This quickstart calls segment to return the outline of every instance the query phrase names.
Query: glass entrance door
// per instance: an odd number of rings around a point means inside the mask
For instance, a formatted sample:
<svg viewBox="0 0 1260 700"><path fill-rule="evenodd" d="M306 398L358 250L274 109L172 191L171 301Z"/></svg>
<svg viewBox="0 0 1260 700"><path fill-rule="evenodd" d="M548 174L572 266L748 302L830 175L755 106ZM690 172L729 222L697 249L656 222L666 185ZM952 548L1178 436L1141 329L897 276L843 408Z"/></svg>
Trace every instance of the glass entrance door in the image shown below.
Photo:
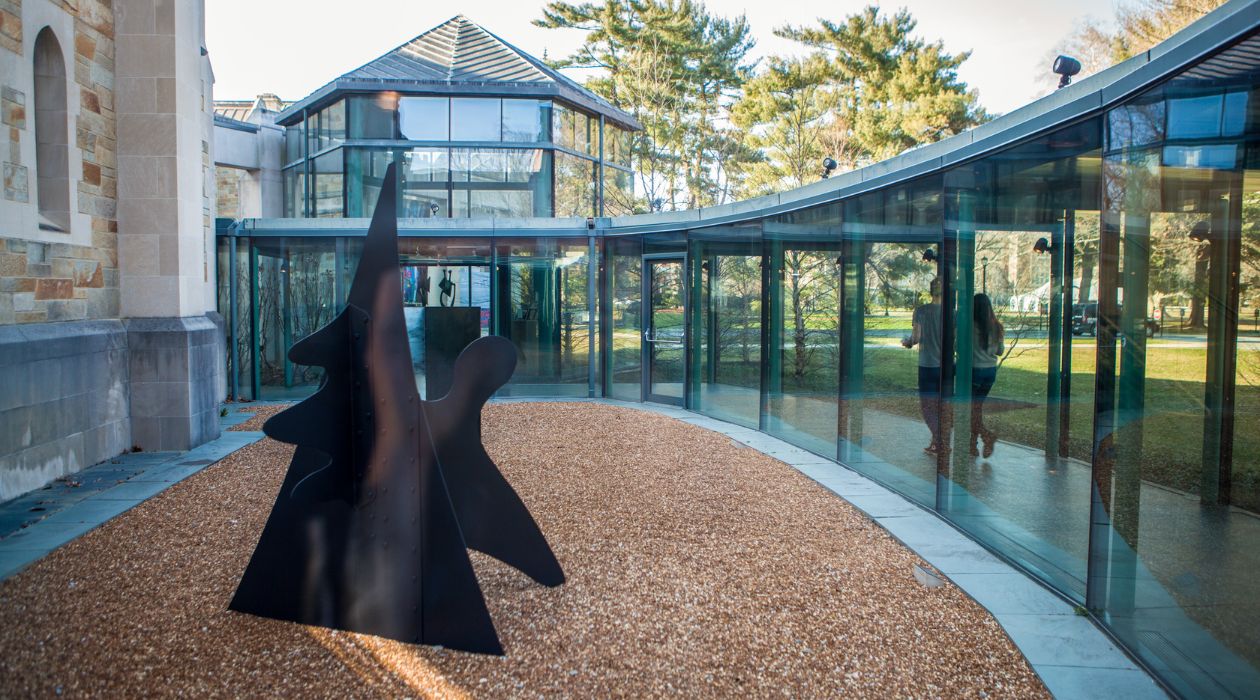
<svg viewBox="0 0 1260 700"><path fill-rule="evenodd" d="M644 258L644 298L649 302L645 305L643 322L644 384L644 400L682 405L685 385L685 313L684 260L678 257L656 259Z"/></svg>

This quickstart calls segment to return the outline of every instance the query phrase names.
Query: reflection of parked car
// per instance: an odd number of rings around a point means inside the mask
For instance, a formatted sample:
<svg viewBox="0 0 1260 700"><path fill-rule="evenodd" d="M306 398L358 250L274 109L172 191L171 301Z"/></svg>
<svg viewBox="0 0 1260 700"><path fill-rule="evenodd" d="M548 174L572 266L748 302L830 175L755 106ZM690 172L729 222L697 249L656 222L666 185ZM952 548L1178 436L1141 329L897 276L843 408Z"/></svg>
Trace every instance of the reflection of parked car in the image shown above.
<svg viewBox="0 0 1260 700"><path fill-rule="evenodd" d="M1072 308L1072 335L1082 335L1095 336L1097 332L1097 326L1098 306L1097 302L1075 303ZM1153 337L1161 328L1159 321L1148 317L1143 322L1147 337ZM1122 307L1117 308L1118 315L1123 313Z"/></svg>

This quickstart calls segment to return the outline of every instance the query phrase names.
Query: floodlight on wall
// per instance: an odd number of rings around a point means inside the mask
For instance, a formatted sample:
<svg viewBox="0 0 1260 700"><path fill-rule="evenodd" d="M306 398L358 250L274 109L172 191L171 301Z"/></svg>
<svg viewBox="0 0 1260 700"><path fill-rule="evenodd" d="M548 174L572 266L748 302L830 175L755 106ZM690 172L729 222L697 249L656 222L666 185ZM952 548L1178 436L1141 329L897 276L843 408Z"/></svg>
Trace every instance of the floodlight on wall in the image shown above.
<svg viewBox="0 0 1260 700"><path fill-rule="evenodd" d="M1060 76L1058 88L1063 88L1070 84L1073 76L1077 75L1081 71L1082 65L1077 59L1064 55L1058 55L1052 66L1052 71Z"/></svg>
<svg viewBox="0 0 1260 700"><path fill-rule="evenodd" d="M832 157L824 157L822 164L823 168L822 179L827 179L830 175L838 166L837 162Z"/></svg>
<svg viewBox="0 0 1260 700"><path fill-rule="evenodd" d="M1043 237L1034 242L1033 251L1038 254L1045 254L1052 251L1052 247L1048 239Z"/></svg>
<svg viewBox="0 0 1260 700"><path fill-rule="evenodd" d="M929 248L925 249L922 255L922 261L930 263L936 263L939 259L936 250Z"/></svg>

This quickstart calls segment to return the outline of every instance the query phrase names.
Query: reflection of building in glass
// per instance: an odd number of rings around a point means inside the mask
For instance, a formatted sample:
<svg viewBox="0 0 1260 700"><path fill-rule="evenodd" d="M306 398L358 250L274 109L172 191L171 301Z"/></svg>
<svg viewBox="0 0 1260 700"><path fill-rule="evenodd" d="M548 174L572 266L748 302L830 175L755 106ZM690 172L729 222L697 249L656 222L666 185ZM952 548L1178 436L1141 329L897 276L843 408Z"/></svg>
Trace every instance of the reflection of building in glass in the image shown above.
<svg viewBox="0 0 1260 700"><path fill-rule="evenodd" d="M638 126L634 118L460 15L381 57L338 78L283 110L276 122L286 128L284 151L284 217L367 217L372 211L387 164L400 163L400 218L597 216L621 214L630 189L629 138Z"/></svg>
<svg viewBox="0 0 1260 700"><path fill-rule="evenodd" d="M483 332L509 337L521 353L517 374L502 395L597 397L666 402L768 432L878 480L925 506L1082 607L1171 688L1184 696L1245 696L1260 686L1260 611L1252 575L1260 560L1260 195L1260 2L1231 3L1155 50L965 134L870 167L751 203L640 217L495 222L487 216L542 214L590 213L589 183L599 183L589 114L602 114L595 103L570 112L542 94L525 101L381 93L362 95L336 81L285 113L289 129L291 212L338 217L368 216L385 165L396 160L404 171L401 254L419 308L419 279L429 277L427 307L436 306L436 279L484 280L483 290L458 301L482 309ZM309 393L319 378L287 363L282 350L328 309L340 308L365 227L360 221L246 219L220 236L220 307L232 320L231 390L242 397L268 398ZM901 347L934 278L944 283L943 354L937 376L946 450L928 455L915 351ZM976 328L972 295L989 294L1005 340L983 420L998 436L992 457L973 456L969 423ZM371 148L354 140L380 137L389 145Z"/></svg>

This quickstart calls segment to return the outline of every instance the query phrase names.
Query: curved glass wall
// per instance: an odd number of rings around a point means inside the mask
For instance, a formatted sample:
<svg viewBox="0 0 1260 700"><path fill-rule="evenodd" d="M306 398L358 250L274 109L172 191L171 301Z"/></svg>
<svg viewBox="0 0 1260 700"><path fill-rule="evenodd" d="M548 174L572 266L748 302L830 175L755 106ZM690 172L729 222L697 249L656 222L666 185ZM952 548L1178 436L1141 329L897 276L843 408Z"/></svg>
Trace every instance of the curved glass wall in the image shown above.
<svg viewBox="0 0 1260 700"><path fill-rule="evenodd" d="M857 470L927 507L1080 606L1178 694L1189 697L1241 697L1260 687L1260 610L1251 573L1260 566L1260 66L1253 38L1105 110L1087 112L1038 134L882 187L858 185L795 211L720 212L726 219L628 220L622 229L600 221L564 232L412 230L401 244L409 304L428 309L437 295L424 281L448 276L457 289L451 303L478 308L480 331L509 337L521 361L505 396L596 396L665 402L762 430ZM549 129L560 148L355 147L355 114L383 125L400 110L351 99L348 142L338 147L333 125L325 153L346 153L346 215L367 216L387 162L404 162L403 198L409 211L503 211L553 195L577 212L604 183L588 153L599 123L567 110L487 109L480 124L503 134ZM236 277L221 286L221 304L236 292L234 372L245 395L271 398L309 392L319 379L307 368L285 365L283 349L334 311L354 263L356 235L305 238L250 228L236 239ZM335 169L294 172L295 186L322 192ZM605 138L605 180L621 152ZM331 195L313 213L336 210Z"/></svg>

